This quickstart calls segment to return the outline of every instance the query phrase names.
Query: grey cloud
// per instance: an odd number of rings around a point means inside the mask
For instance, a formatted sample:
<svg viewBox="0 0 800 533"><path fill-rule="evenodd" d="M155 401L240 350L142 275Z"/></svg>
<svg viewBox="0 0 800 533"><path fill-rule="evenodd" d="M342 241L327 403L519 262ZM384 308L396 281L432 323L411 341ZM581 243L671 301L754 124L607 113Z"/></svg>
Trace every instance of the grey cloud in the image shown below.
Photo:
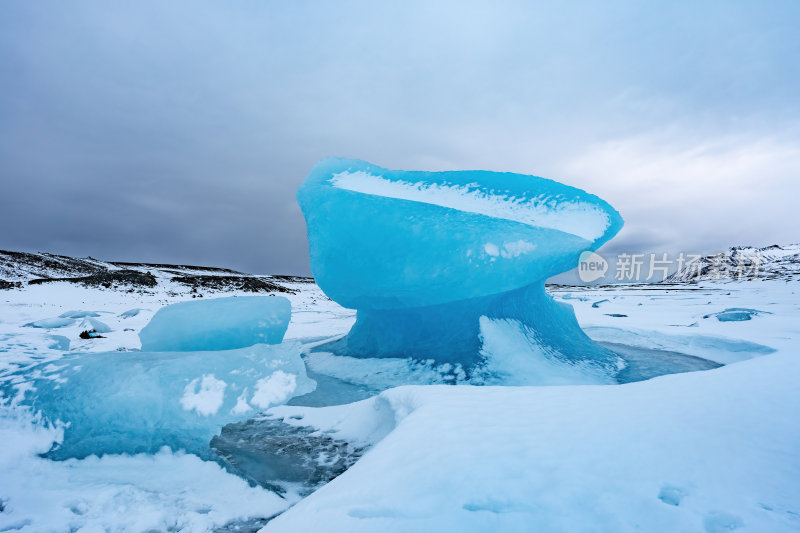
<svg viewBox="0 0 800 533"><path fill-rule="evenodd" d="M567 6L513 2L406 3L134 2L4 2L0 26L0 181L0 247L57 252L114 259L215 264L253 272L308 273L304 222L293 196L315 161L329 155L356 157L394 168L452 169L479 168L525 172L563 180L604 196L623 211L631 236L620 235L620 244L642 247L690 245L711 248L735 244L741 235L724 229L739 223L729 209L713 209L718 218L700 233L689 223L676 223L666 232L658 200L635 182L646 183L649 168L597 155L615 141L633 144L644 159L654 150L635 143L672 124L676 129L658 157L668 162L686 147L675 139L690 137L699 144L738 132L753 141L779 133L781 146L797 142L800 41L794 23L800 10L794 2L776 2L769 5L676 3L657 7L633 2L583 3ZM766 214L797 191L797 185L783 179L780 192L754 189L752 200L761 204L747 238L788 234L772 230ZM727 173L738 185L757 183L773 163L753 163L746 173ZM633 184L617 178L627 173Z"/></svg>

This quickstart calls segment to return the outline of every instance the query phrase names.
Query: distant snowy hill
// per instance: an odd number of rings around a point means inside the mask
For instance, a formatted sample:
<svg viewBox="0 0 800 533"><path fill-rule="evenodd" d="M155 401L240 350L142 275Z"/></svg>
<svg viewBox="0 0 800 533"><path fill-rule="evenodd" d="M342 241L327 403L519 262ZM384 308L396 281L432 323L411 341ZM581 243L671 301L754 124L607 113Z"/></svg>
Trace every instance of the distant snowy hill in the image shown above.
<svg viewBox="0 0 800 533"><path fill-rule="evenodd" d="M109 262L90 258L79 258L47 253L31 253L0 250L0 289L20 288L24 285L64 281L82 285L128 290L132 289L149 290L157 286L168 290L172 287L213 292L240 290L248 292L287 292L286 283L313 282L313 278L295 276L253 275L223 268L198 266L143 263ZM759 248L751 247L732 247L728 251L699 258L667 278L665 283L686 283L711 280L730 280L773 279L800 280L800 244L780 245Z"/></svg>
<svg viewBox="0 0 800 533"><path fill-rule="evenodd" d="M26 253L0 250L0 289L18 288L28 284L32 285L55 282L68 282L82 285L129 290L133 289L148 290L158 286L171 286L210 291L242 290L248 292L292 292L282 283L314 281L310 278L291 276L259 276L247 274L224 268L144 263L106 262L89 257L78 258L46 253Z"/></svg>
<svg viewBox="0 0 800 533"><path fill-rule="evenodd" d="M688 264L682 269L664 280L669 283L702 281L707 280L730 280L777 279L796 280L800 279L800 243L781 246L773 245L761 248L749 247L732 247L728 251L700 258Z"/></svg>

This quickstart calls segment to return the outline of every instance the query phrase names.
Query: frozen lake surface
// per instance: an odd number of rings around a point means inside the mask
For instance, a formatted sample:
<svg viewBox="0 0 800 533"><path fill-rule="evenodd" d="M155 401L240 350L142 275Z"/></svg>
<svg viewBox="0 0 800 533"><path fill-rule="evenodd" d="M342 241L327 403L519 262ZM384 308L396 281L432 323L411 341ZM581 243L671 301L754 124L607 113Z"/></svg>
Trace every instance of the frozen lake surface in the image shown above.
<svg viewBox="0 0 800 533"><path fill-rule="evenodd" d="M301 344L308 377L316 382L315 391L221 428L210 442L206 459L177 450L53 461L39 456L64 439L64 426L47 422L5 398L0 408L1 530L40 531L169 531L432 531L456 527L463 531L587 530L710 531L800 531L800 431L796 423L800 395L795 376L800 375L796 344L800 334L800 305L795 282L778 281L599 287L549 287L555 299L570 304L588 335L626 360L615 385L501 386L501 377L421 360L346 358L308 349L348 332L355 314L328 300L314 284L286 281L293 310L285 341ZM0 377L30 365L56 364L65 357L140 349L138 334L160 307L197 296L186 287L126 292L53 283L0 292ZM81 325L89 316L109 327L101 338L80 339ZM490 368L531 372L521 353ZM753 309L749 321L718 318ZM236 291L203 295L231 296Z"/></svg>

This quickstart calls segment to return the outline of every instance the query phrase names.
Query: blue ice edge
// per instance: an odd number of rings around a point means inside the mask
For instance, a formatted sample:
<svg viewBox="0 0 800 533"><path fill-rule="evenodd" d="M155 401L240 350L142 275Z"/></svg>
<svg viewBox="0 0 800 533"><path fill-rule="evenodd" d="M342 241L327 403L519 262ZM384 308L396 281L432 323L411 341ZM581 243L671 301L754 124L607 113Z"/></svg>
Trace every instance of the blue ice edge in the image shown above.
<svg viewBox="0 0 800 533"><path fill-rule="evenodd" d="M327 158L314 167L296 195L307 223L312 273L324 293L343 306L357 310L357 321L346 337L315 349L355 357L408 357L460 364L468 370L483 361L481 320L512 321L523 330L535 351L567 365L576 365L602 375L601 381L611 382L623 363L617 354L591 341L579 327L571 306L554 301L544 290L545 279L575 267L581 253L598 249L621 229L624 221L616 210L597 196L551 180L529 175L483 171L425 172L388 170L360 160Z"/></svg>
<svg viewBox="0 0 800 533"><path fill-rule="evenodd" d="M142 340L151 347L173 346L174 351L143 351L67 354L58 359L31 365L0 377L1 401L40 413L48 423L63 425L64 441L44 455L53 459L82 458L92 455L128 453L154 453L164 446L196 454L205 459L215 458L208 446L210 440L226 424L252 417L258 412L314 390L316 383L307 376L298 342L282 342L289 320L291 305L284 297L237 297L175 304L164 308L156 314Z"/></svg>

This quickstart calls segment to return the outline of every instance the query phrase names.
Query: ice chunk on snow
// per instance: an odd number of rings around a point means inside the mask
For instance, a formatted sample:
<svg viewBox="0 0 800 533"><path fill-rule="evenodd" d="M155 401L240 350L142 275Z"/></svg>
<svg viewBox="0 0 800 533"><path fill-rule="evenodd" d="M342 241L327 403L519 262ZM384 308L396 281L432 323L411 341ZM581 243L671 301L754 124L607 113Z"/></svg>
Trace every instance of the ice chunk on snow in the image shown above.
<svg viewBox="0 0 800 533"><path fill-rule="evenodd" d="M315 390L315 382L307 377L298 343L285 343L278 346L260 344L235 350L207 352L117 352L67 355L53 362L41 363L0 377L0 393L40 412L51 422L60 421L66 424L62 446L49 454L52 458L83 457L93 454L155 452L164 445L176 450L182 448L202 456L208 455L208 441L225 424L246 417L242 402L262 409Z"/></svg>
<svg viewBox="0 0 800 533"><path fill-rule="evenodd" d="M143 351L178 351L229 350L251 346L258 343L277 344L281 342L289 323L292 305L286 298L273 296L244 296L190 301L174 304L161 308L139 334Z"/></svg>
<svg viewBox="0 0 800 533"><path fill-rule="evenodd" d="M121 318L130 318L138 315L143 309L139 308L135 308L125 311L118 316Z"/></svg>
<svg viewBox="0 0 800 533"><path fill-rule="evenodd" d="M55 318L51 318L43 319L28 323L24 324L24 327L29 327L49 329L54 328L60 328L72 325L76 321L72 318L66 318L59 317Z"/></svg>
<svg viewBox="0 0 800 533"><path fill-rule="evenodd" d="M70 310L63 313L58 317L65 318L77 318L96 317L101 316L95 311L74 310Z"/></svg>
<svg viewBox="0 0 800 533"><path fill-rule="evenodd" d="M97 331L95 332L99 333L107 333L112 331L108 325L101 321L95 318L87 317L81 322L80 327L85 329Z"/></svg>
<svg viewBox="0 0 800 533"><path fill-rule="evenodd" d="M544 291L544 279L575 267L582 252L595 249L619 232L623 221L617 212L603 200L584 191L539 177L486 171L434 172L390 171L362 161L329 158L316 165L296 195L307 222L312 268L317 283L328 296L345 307L358 309L357 320L347 337L320 350L356 357L411 357L472 365L480 361L479 318L514 319L546 337L546 344L566 357L594 361L613 373L618 358L590 341L579 329L570 308L552 305Z"/></svg>

